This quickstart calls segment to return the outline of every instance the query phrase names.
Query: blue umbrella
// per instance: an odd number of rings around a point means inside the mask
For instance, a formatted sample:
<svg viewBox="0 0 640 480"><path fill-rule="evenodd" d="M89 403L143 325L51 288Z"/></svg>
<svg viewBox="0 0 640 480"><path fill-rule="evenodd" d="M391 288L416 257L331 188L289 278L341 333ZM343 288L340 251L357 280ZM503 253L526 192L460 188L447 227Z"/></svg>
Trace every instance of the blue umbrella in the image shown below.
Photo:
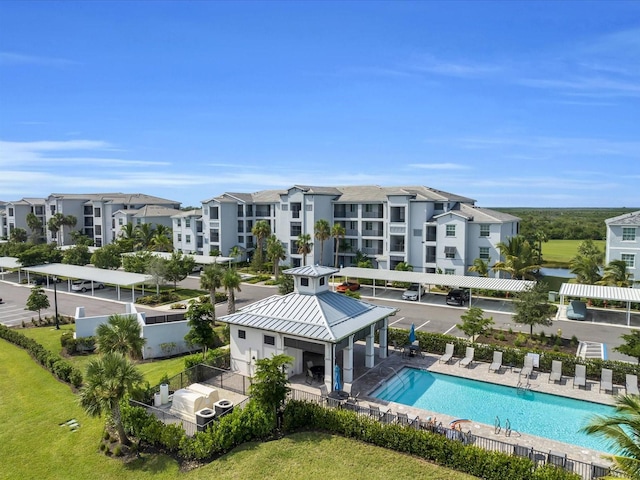
<svg viewBox="0 0 640 480"><path fill-rule="evenodd" d="M416 341L415 327L416 326L412 323L409 335L409 343L411 343L411 344Z"/></svg>
<svg viewBox="0 0 640 480"><path fill-rule="evenodd" d="M341 390L340 371L340 367L336 363L334 370L334 384L333 386L334 390Z"/></svg>

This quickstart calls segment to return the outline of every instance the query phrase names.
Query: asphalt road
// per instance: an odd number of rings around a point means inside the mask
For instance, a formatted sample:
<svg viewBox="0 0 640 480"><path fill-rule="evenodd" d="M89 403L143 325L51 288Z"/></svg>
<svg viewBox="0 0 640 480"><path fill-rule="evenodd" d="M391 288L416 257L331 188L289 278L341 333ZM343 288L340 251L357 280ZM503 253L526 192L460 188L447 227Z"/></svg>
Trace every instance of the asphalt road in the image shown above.
<svg viewBox="0 0 640 480"><path fill-rule="evenodd" d="M443 333L464 337L463 333L454 326L461 321L460 316L465 312L465 308L445 305L443 295L426 295L421 302L401 301L401 291L392 289L384 291L376 289L376 298L372 298L372 289L363 286L361 293L364 300L377 304L399 308L398 314L390 319L390 327L409 329L413 322L418 331ZM95 297L91 297L91 292L82 293L68 292L66 283L57 284L58 310L60 314L73 316L77 306L84 306L87 316L108 313L124 313L124 303L131 300L131 290L122 289L120 302L118 302L116 288L110 287L95 291ZM534 331L544 330L547 334L556 333L560 328L564 337L576 336L579 340L599 342L606 344L609 359L632 361L636 360L613 351L613 347L621 344L620 336L631 331L625 326L610 325L585 322L556 320L551 327L536 327ZM0 323L10 326L20 325L23 320L28 323L33 318L37 318L37 312L23 310L31 287L0 280L0 297L6 302L0 305ZM497 300L475 300L488 316L492 316L497 328L507 329L511 328L515 331L529 332L529 326L514 323L511 315L509 302ZM277 287L254 285L243 283L237 297L237 307L243 306L277 293ZM199 288L199 277L195 275L187 278L180 284L186 288ZM51 307L41 314L54 315L54 294L52 288L45 289L50 300ZM137 305L137 309L151 315L157 315L167 311L165 310ZM227 314L227 306L226 303L216 306L217 317Z"/></svg>

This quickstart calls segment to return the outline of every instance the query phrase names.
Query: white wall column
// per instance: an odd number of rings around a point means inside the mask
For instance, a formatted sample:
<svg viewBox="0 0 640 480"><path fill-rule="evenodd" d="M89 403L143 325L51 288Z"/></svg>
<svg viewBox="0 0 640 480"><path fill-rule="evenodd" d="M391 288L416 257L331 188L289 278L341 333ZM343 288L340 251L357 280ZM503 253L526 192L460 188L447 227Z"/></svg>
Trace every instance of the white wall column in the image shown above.
<svg viewBox="0 0 640 480"><path fill-rule="evenodd" d="M375 366L374 349L374 333L375 325L371 325L369 334L366 337L365 363L365 367L369 368L373 368Z"/></svg>
<svg viewBox="0 0 640 480"><path fill-rule="evenodd" d="M383 327L379 331L379 358L383 359L387 358L388 333L388 317L385 317Z"/></svg>
<svg viewBox="0 0 640 480"><path fill-rule="evenodd" d="M334 369L333 360L333 354L335 346L332 344L326 343L325 348L324 363L325 367L324 382L329 392L333 390L333 382L332 384L333 376L333 367Z"/></svg>
<svg viewBox="0 0 640 480"><path fill-rule="evenodd" d="M352 334L348 339L348 346L343 349L343 381L347 383L353 383L353 340L354 336Z"/></svg>

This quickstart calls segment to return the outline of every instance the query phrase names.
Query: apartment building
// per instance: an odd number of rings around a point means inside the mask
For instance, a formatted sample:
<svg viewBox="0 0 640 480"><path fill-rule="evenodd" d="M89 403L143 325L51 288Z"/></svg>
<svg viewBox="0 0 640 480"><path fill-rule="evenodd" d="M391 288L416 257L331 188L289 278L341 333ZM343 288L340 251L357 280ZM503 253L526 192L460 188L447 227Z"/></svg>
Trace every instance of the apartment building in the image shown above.
<svg viewBox="0 0 640 480"><path fill-rule="evenodd" d="M202 209L194 209L186 211L182 211L176 214L171 217L174 249L185 254L194 254L201 255L206 254L204 251L204 243Z"/></svg>
<svg viewBox="0 0 640 480"><path fill-rule="evenodd" d="M625 214L605 220L606 226L606 263L616 260L621 260L625 262L632 279L637 282L640 278L640 211Z"/></svg>
<svg viewBox="0 0 640 480"><path fill-rule="evenodd" d="M23 198L21 200L6 202L4 212L4 216L5 234L8 239L11 235L11 232L17 228L24 229L28 235L33 234L27 223L27 217L31 212L43 223L43 236L46 223L46 214L45 199L39 198Z"/></svg>
<svg viewBox="0 0 640 480"><path fill-rule="evenodd" d="M0 201L0 240L5 239L8 237L7 221L6 214L6 202L2 201Z"/></svg>
<svg viewBox="0 0 640 480"><path fill-rule="evenodd" d="M302 255L297 253L296 240L300 234L310 234L314 243L312 251L307 257L307 264L334 265L335 240L326 240L323 249L314 237L314 226L317 220L325 219L332 225L337 223L343 226L346 234L341 243L338 259L338 266L351 266L357 252L367 254L377 268L393 269L401 262L408 262L417 271L436 273L440 268L444 273L464 275L477 257L497 261L500 257L496 245L518 234L519 218L507 214L475 206L475 200L465 197L422 186L392 187L367 186L325 187L295 185L287 190L272 190L253 193L227 193L203 201L202 218L203 254L217 251L226 256L234 246L240 247L249 259L256 245L250 230L258 220L266 220L287 251L287 263L298 267L302 262Z"/></svg>

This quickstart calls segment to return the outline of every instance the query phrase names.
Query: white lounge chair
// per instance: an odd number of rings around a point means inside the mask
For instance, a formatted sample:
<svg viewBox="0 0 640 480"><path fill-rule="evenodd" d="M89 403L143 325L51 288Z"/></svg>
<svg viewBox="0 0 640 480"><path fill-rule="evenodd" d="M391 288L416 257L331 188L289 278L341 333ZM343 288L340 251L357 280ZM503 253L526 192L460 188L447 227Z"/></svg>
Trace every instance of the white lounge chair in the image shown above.
<svg viewBox="0 0 640 480"><path fill-rule="evenodd" d="M474 354L475 350L473 347L467 347L466 349L466 353L464 358L460 360L459 365L459 366L468 367L472 362L474 358Z"/></svg>
<svg viewBox="0 0 640 480"><path fill-rule="evenodd" d="M452 343L448 343L447 345L446 343L445 353L441 356L440 361L440 363L449 363L453 357L454 351L454 344Z"/></svg>
<svg viewBox="0 0 640 480"><path fill-rule="evenodd" d="M626 374L626 393L629 395L640 395L640 393L638 387L638 380L636 375L628 374Z"/></svg>
<svg viewBox="0 0 640 480"><path fill-rule="evenodd" d="M586 366L584 365L576 365L575 370L574 382L573 383L574 389L576 385L577 386L579 387L581 386L586 388Z"/></svg>
<svg viewBox="0 0 640 480"><path fill-rule="evenodd" d="M613 374L612 370L603 368L601 372L600 391L605 390L605 393L610 390L613 395L613 382L612 378Z"/></svg>
<svg viewBox="0 0 640 480"><path fill-rule="evenodd" d="M499 372L502 367L502 362L503 352L501 351L494 351L493 354L493 360L489 367L489 372L493 371L497 373Z"/></svg>
<svg viewBox="0 0 640 480"><path fill-rule="evenodd" d="M350 383L346 383L346 381L343 385L342 390L346 392L351 396L352 384Z"/></svg>
<svg viewBox="0 0 640 480"><path fill-rule="evenodd" d="M533 363L533 357L532 357L528 355L524 357L524 365L520 373L520 375L524 376L525 378L529 378L533 371L534 366Z"/></svg>
<svg viewBox="0 0 640 480"><path fill-rule="evenodd" d="M557 382L561 382L562 378L562 362L557 360L553 360L552 363L552 367L551 372L549 378L549 383L550 381Z"/></svg>
<svg viewBox="0 0 640 480"><path fill-rule="evenodd" d="M406 413L402 412L398 412L396 415L398 424L405 426L417 426L419 421L419 417L417 416L410 416Z"/></svg>

